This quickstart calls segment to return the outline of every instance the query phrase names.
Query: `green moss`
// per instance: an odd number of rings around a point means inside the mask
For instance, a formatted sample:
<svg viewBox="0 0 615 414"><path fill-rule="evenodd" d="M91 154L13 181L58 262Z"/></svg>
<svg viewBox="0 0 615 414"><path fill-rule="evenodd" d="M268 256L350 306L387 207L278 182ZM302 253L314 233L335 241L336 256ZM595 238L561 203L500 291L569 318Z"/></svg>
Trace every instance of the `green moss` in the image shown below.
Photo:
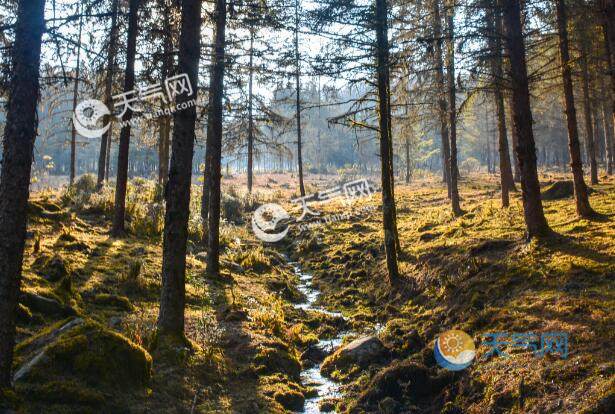
<svg viewBox="0 0 615 414"><path fill-rule="evenodd" d="M26 396L28 400L43 401L47 403L64 404L75 404L93 406L102 406L105 402L106 396L101 392L95 389L84 386L75 381L52 381L42 384L18 384L17 387L19 394Z"/></svg>
<svg viewBox="0 0 615 414"><path fill-rule="evenodd" d="M279 391L273 395L274 400L281 404L286 409L294 411L298 411L302 409L304 404L305 398L300 392L295 391L291 390L281 392Z"/></svg>
<svg viewBox="0 0 615 414"><path fill-rule="evenodd" d="M261 346L253 361L257 367L257 370L262 373L284 373L288 375L292 378L298 378L301 370L301 364L297 356L291 354L288 350L284 349Z"/></svg>
<svg viewBox="0 0 615 414"><path fill-rule="evenodd" d="M110 294L98 294L93 297L92 302L97 305L104 306L108 306L118 308L129 312L134 310L134 307L130 301L127 297L118 295Z"/></svg>

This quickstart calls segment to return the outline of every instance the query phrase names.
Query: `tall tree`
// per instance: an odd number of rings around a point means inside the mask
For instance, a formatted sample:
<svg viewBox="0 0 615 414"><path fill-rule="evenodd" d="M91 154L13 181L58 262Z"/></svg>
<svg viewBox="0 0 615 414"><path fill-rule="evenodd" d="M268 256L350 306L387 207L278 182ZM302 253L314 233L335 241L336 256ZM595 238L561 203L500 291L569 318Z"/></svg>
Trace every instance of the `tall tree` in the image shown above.
<svg viewBox="0 0 615 414"><path fill-rule="evenodd" d="M295 65L296 73L295 71L296 91L296 106L297 140L297 153L298 169L300 193L302 197L305 196L305 192L303 176L302 140L301 117L301 103L300 99L301 95L301 85L300 81L301 75L301 66L299 46L299 33L300 29L299 10L299 0L295 0L295 22L294 37L295 59Z"/></svg>
<svg viewBox="0 0 615 414"><path fill-rule="evenodd" d="M444 69L442 45L442 20L440 10L440 0L432 0L433 10L432 9L433 26L435 75L436 91L438 99L438 112L440 120L441 150L443 177L448 189L448 196L451 197L450 174L450 146L448 125L447 118L447 108L444 75Z"/></svg>
<svg viewBox="0 0 615 414"><path fill-rule="evenodd" d="M179 74L187 74L192 86L193 93L190 97L186 94L177 95L176 106L188 108L175 112L174 117L172 152L168 184L165 190L166 213L163 240L163 256L162 273L163 287L161 295L160 310L157 326L159 333L183 338L184 332L185 284L185 262L190 204L190 194L196 118L196 105L188 102L196 99L197 93L199 60L200 56L201 0L183 0L181 8L181 31L179 43Z"/></svg>
<svg viewBox="0 0 615 414"><path fill-rule="evenodd" d="M457 120L456 97L455 70L455 28L454 24L455 8L454 0L451 0L447 12L447 29L448 33L447 46L447 74L449 110L449 126L450 148L450 159L449 163L450 169L450 196L452 209L454 216L459 216L463 214L460 204L458 185L457 148Z"/></svg>
<svg viewBox="0 0 615 414"><path fill-rule="evenodd" d="M606 57L607 64L611 82L611 97L612 125L615 129L615 0L601 0L600 6L602 15L602 30L604 38Z"/></svg>
<svg viewBox="0 0 615 414"><path fill-rule="evenodd" d="M117 22L118 6L119 0L113 0L111 12L111 26L109 30L109 45L107 54L105 88L105 103L109 109L113 106L112 98L113 80L113 75L117 50L117 38L118 26ZM111 126L102 136L98 164L97 185L100 189L105 179L105 171L108 160L107 156L108 148L110 144L112 132ZM113 116L110 114L105 117L105 123L112 123Z"/></svg>
<svg viewBox="0 0 615 414"><path fill-rule="evenodd" d="M388 9L387 0L376 0L376 12L375 16L376 38L377 89L378 95L379 132L380 138L381 176L384 239L388 276L390 284L397 284L399 277L397 258L397 250L395 220L396 212L392 178L392 161L390 148L392 144L390 123L391 119L390 95L390 56L388 36Z"/></svg>
<svg viewBox="0 0 615 414"><path fill-rule="evenodd" d="M486 5L488 11L486 14L488 33L488 41L491 57L490 62L490 66L493 85L493 96L495 103L497 114L498 148L499 152L501 194L503 207L509 207L509 191L516 191L511 165L507 133L506 124L506 116L504 103L503 84L504 79L503 74L502 49L502 17L500 4L501 0L494 5Z"/></svg>
<svg viewBox="0 0 615 414"><path fill-rule="evenodd" d="M0 388L10 387L15 339L15 322L21 278L21 274L27 222L27 206L34 144L38 127L37 106L39 95L39 77L42 35L45 29L44 14L45 0L20 0L18 4L14 43L12 48L11 75L9 86L9 94L3 140L3 156L0 174Z"/></svg>
<svg viewBox="0 0 615 414"><path fill-rule="evenodd" d="M576 111L575 107L569 50L566 7L563 0L555 0L561 64L562 77L565 102L565 108L568 132L569 148L573 178L577 214L584 217L589 216L593 213L589 203L587 188L584 180L578 134Z"/></svg>
<svg viewBox="0 0 615 414"><path fill-rule="evenodd" d="M590 96L590 88L589 59L589 35L585 22L581 22L581 27L579 31L581 47L581 54L580 58L582 82L583 106L585 125L586 146L587 156L590 167L590 179L592 184L598 184L598 175L596 157L596 149L594 131L593 125L592 104Z"/></svg>
<svg viewBox="0 0 615 414"><path fill-rule="evenodd" d="M223 106L225 59L225 50L226 42L225 38L226 18L226 0L216 0L214 15L215 26L214 33L214 49L212 59L209 90L209 97L207 129L207 157L209 157L209 169L206 173L207 182L204 191L209 191L208 212L208 244L207 271L209 275L219 275L219 236L220 214L221 184L221 163Z"/></svg>
<svg viewBox="0 0 615 414"><path fill-rule="evenodd" d="M77 47L77 57L73 94L72 110L74 111L77 105L80 78L81 74L81 56L82 40L83 18L82 7L80 5L78 11L80 15L79 19L79 23ZM76 130L73 123L71 131L70 154L70 165L69 182L72 187L74 183L76 172Z"/></svg>
<svg viewBox="0 0 615 414"><path fill-rule="evenodd" d="M253 106L253 88L254 66L254 38L255 34L253 28L250 28L249 65L248 97L248 143L247 141L248 148L247 171L247 182L248 192L251 193L253 185L253 165L254 143L254 129Z"/></svg>
<svg viewBox="0 0 615 414"><path fill-rule="evenodd" d="M512 90L512 113L514 133L518 137L515 149L519 162L524 214L528 239L543 236L551 233L545 217L542 204L536 164L536 152L532 124L532 118L525 51L525 47L521 22L521 13L520 0L502 0L503 23L505 34L505 45L510 61L509 73Z"/></svg>
<svg viewBox="0 0 615 414"><path fill-rule="evenodd" d="M130 106L126 105L124 114L122 118L118 154L116 186L115 197L114 216L112 230L112 234L116 236L122 235L125 231L125 208L127 187L128 169L129 151L131 131L131 126L130 121L133 116L133 112ZM129 6L127 40L126 63L124 83L124 92L129 92L133 90L135 85L135 69L136 43L138 31L138 11L141 0L129 0Z"/></svg>

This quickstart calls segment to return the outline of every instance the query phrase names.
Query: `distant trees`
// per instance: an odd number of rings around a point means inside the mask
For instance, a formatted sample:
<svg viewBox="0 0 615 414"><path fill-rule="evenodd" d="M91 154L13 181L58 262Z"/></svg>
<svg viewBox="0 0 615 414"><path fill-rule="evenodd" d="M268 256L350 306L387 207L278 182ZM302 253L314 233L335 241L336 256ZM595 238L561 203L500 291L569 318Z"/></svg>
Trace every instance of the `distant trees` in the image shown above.
<svg viewBox="0 0 615 414"><path fill-rule="evenodd" d="M11 68L12 75L9 84L9 95L3 141L3 156L0 174L0 388L11 387L13 356L13 349L15 341L15 322L16 318L26 231L30 177L33 158L33 151L37 130L37 104L39 96L39 77L42 35L45 29L44 14L45 0L19 0L17 11L17 21L15 27L15 39L12 47Z"/></svg>
<svg viewBox="0 0 615 414"><path fill-rule="evenodd" d="M159 334L182 338L184 334L185 280L185 262L188 232L188 221L190 210L190 196L193 152L195 139L196 105L187 105L187 109L174 113L174 123L171 162L169 172L169 180L165 190L166 213L163 240L163 261L162 270L163 288L161 294L160 309L157 326ZM200 57L201 0L183 0L181 8L181 28L178 63L180 74L187 74L192 86L193 95L181 94L177 96L176 104L181 106L189 101L196 99L197 94L199 61ZM217 0L223 4L224 0Z"/></svg>

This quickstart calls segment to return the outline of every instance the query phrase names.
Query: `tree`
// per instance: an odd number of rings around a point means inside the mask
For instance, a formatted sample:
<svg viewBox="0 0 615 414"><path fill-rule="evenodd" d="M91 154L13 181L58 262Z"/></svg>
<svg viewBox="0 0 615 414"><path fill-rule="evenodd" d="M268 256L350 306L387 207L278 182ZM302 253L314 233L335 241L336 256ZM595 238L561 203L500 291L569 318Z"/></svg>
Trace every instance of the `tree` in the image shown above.
<svg viewBox="0 0 615 414"><path fill-rule="evenodd" d="M159 333L183 338L184 330L185 286L185 261L188 229L193 152L195 139L196 105L186 105L187 102L196 98L198 81L198 72L200 53L201 0L183 0L182 5L181 33L179 43L179 74L187 74L194 91L190 97L185 94L177 96L176 103L178 107L188 106L187 108L176 112L174 116L174 123L171 162L169 172L169 180L165 190L166 213L163 240L163 260L162 271L163 287L161 295L160 310L157 326Z"/></svg>
<svg viewBox="0 0 615 414"><path fill-rule="evenodd" d="M544 236L550 233L550 229L545 218L542 204L536 164L536 152L532 126L532 118L525 51L525 47L521 22L521 15L520 0L502 0L503 23L505 32L505 46L507 50L510 62L509 73L512 91L512 113L514 133L518 137L515 149L519 162L525 223L528 238Z"/></svg>
<svg viewBox="0 0 615 414"><path fill-rule="evenodd" d="M396 211L393 190L391 148L392 144L390 123L391 119L390 97L389 58L388 25L387 19L388 15L387 0L376 0L375 20L376 34L376 55L379 127L380 145L381 171L382 199L384 239L388 276L390 284L397 284L399 277L397 258L397 250L395 221Z"/></svg>
<svg viewBox="0 0 615 414"><path fill-rule="evenodd" d="M81 11L83 7L79 6L79 12L80 16L79 21L77 53L76 60L77 58L73 94L73 103L72 107L74 112L77 105L78 94L79 90L79 84L81 73L81 59L82 37L83 19ZM69 181L71 186L73 185L76 173L76 130L73 124L71 131L71 141L70 146L71 150L70 155L70 172Z"/></svg>
<svg viewBox="0 0 615 414"><path fill-rule="evenodd" d="M301 97L300 93L301 85L300 81L301 73L301 68L299 46L299 29L300 31L299 22L299 0L295 0L295 24L294 37L295 59L296 100L296 111L297 133L297 155L298 169L300 193L303 198L305 196L305 192L303 176L302 140L301 131Z"/></svg>
<svg viewBox="0 0 615 414"><path fill-rule="evenodd" d="M445 95L444 68L442 46L442 27L440 9L440 0L433 0L433 26L435 71L436 92L437 96L440 121L441 149L443 178L447 186L448 192L448 196L451 197L450 172L450 146L448 125L446 116L447 112L447 105Z"/></svg>
<svg viewBox="0 0 615 414"><path fill-rule="evenodd" d="M571 63L569 53L566 7L563 0L555 0L556 6L557 24L559 40L559 46L563 86L565 102L565 108L568 132L569 148L573 178L577 215L584 217L592 216L593 212L589 203L587 188L584 180L580 150L575 104L574 100L571 70Z"/></svg>
<svg viewBox="0 0 615 414"><path fill-rule="evenodd" d="M448 88L449 112L450 159L449 164L450 181L449 192L453 214L458 217L463 214L460 205L458 186L457 146L457 120L456 97L455 74L455 29L454 25L455 5L452 0L447 13L447 28L448 32L447 51L447 66Z"/></svg>
<svg viewBox="0 0 615 414"><path fill-rule="evenodd" d="M502 0L499 0L495 6L491 7L490 12L486 12L488 42L491 55L490 63L492 79L494 91L493 96L495 103L497 114L498 146L499 150L500 174L500 180L502 203L503 207L509 207L509 191L516 191L511 165L506 126L506 118L504 100L503 85L502 41L502 23L501 8L499 4Z"/></svg>
<svg viewBox="0 0 615 414"><path fill-rule="evenodd" d="M598 184L598 175L596 157L596 150L593 123L592 108L590 96L590 76L588 66L589 55L588 32L586 26L586 22L580 22L581 26L578 31L580 36L581 50L580 62L581 66L582 87L583 99L583 107L585 124L586 140L586 146L587 156L590 167L590 179L592 184Z"/></svg>
<svg viewBox="0 0 615 414"><path fill-rule="evenodd" d="M114 215L112 233L115 237L123 234L125 230L125 211L128 171L128 162L131 131L131 126L130 121L133 116L133 112L129 105L126 105L124 114L122 118L118 155L115 198ZM128 92L133 90L135 85L135 67L136 45L138 30L138 11L141 0L129 0L126 63L124 83L124 92Z"/></svg>
<svg viewBox="0 0 615 414"><path fill-rule="evenodd" d="M111 108L113 104L112 101L113 75L117 50L117 37L118 27L117 22L118 6L119 0L113 0L111 12L111 26L109 30L109 45L107 54L105 88L105 102L108 108ZM105 179L105 171L108 160L107 154L112 135L111 126L102 136L98 163L97 185L100 189ZM111 123L113 118L111 114L105 117L105 123Z"/></svg>
<svg viewBox="0 0 615 414"><path fill-rule="evenodd" d="M44 14L45 0L19 0L15 30L15 38L12 50L12 74L9 86L9 96L3 142L3 156L0 174L0 388L10 387L15 339L15 321L17 309L27 222L27 209L34 143L37 132L37 104L39 96L39 76L42 35L45 29Z"/></svg>
<svg viewBox="0 0 615 414"><path fill-rule="evenodd" d="M209 89L209 95L207 131L207 152L206 156L209 160L209 168L206 172L206 187L203 191L208 191L208 245L207 268L208 275L219 275L219 236L220 214L221 184L221 162L222 142L223 100L224 88L225 52L226 0L216 0L214 15L215 26L214 33L214 49L212 59Z"/></svg>

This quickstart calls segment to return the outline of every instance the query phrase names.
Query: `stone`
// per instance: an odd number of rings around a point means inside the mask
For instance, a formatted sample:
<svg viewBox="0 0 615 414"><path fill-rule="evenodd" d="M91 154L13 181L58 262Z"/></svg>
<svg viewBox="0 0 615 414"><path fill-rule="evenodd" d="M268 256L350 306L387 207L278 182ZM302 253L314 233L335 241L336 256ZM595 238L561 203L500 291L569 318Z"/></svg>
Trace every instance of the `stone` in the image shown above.
<svg viewBox="0 0 615 414"><path fill-rule="evenodd" d="M20 298L20 302L29 308L30 310L44 314L55 315L63 315L67 316L76 314L75 310L68 306L63 305L58 300L46 297L30 292L22 292Z"/></svg>
<svg viewBox="0 0 615 414"><path fill-rule="evenodd" d="M345 370L354 365L365 367L373 363L378 362L387 355L386 349L380 340L377 336L367 336L355 340L344 346L336 350L333 354L326 358L321 367L321 373L324 375L330 375L335 370Z"/></svg>

